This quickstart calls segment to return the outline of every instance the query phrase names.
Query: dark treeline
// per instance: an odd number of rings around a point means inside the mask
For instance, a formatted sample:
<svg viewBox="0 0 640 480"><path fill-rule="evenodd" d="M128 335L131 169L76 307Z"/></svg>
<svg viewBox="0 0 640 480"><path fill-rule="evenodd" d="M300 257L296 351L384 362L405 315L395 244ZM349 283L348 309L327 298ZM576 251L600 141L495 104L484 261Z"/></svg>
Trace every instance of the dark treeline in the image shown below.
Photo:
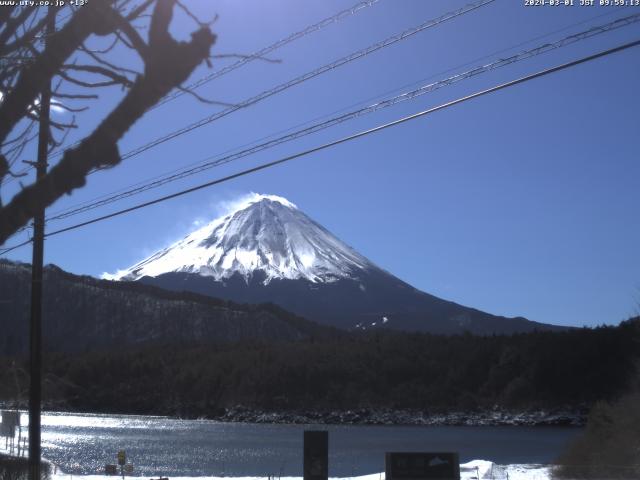
<svg viewBox="0 0 640 480"><path fill-rule="evenodd" d="M166 346L76 354L47 354L45 360L45 396L49 408L118 413L135 413L217 417L227 408L239 405L264 410L281 411L372 408L417 409L428 412L486 409L495 406L516 410L563 407L588 407L597 401L613 399L632 384L640 354L640 319L634 319L615 327L483 337L469 335L447 336L386 332L290 342L266 343L253 341L226 345ZM5 358L1 361L0 395L5 402L14 400L26 390L26 363Z"/></svg>
<svg viewBox="0 0 640 480"><path fill-rule="evenodd" d="M317 337L340 335L339 331L307 321L273 304L240 304L193 293L169 291L136 282L115 282L70 274L50 264L44 270L43 297L43 338L45 349L68 353L140 346L201 342L224 343L253 339L268 341L301 339L312 335ZM0 355L16 356L28 353L31 269L29 265L0 260Z"/></svg>

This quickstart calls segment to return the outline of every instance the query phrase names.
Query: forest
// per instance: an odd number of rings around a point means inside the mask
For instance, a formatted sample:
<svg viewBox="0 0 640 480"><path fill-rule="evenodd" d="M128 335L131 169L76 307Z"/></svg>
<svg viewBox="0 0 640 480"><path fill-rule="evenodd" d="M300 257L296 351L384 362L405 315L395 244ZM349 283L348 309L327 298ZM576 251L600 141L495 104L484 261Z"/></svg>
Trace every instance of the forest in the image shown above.
<svg viewBox="0 0 640 480"><path fill-rule="evenodd" d="M640 351L640 320L639 316L615 326L574 329L562 332L538 332L510 335L476 336L469 334L446 336L381 331L305 338L291 341L244 340L236 343L165 344L79 353L46 353L44 386L46 409L217 418L228 409L239 406L277 412L365 409L409 409L429 413L460 411L475 412L497 407L515 411L566 407L587 410L597 402L615 400L637 380ZM6 404L26 404L27 363L25 358L3 357L0 361L0 399Z"/></svg>

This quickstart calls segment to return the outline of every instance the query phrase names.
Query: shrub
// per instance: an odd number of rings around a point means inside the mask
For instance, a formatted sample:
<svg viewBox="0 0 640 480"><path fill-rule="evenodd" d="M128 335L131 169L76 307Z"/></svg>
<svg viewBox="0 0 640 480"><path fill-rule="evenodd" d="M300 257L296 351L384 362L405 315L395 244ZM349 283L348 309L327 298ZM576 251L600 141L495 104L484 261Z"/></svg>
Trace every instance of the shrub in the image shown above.
<svg viewBox="0 0 640 480"><path fill-rule="evenodd" d="M625 479L640 478L640 393L635 393L623 397L613 404L601 402L596 404L589 414L587 425L584 433L573 442L557 460L558 466L554 472L556 478L580 478L589 479L598 478Z"/></svg>
<svg viewBox="0 0 640 480"><path fill-rule="evenodd" d="M27 458L9 456L0 454L0 479L5 480L27 480L29 471ZM42 461L41 468L41 477L43 480L47 480L51 478L51 464Z"/></svg>

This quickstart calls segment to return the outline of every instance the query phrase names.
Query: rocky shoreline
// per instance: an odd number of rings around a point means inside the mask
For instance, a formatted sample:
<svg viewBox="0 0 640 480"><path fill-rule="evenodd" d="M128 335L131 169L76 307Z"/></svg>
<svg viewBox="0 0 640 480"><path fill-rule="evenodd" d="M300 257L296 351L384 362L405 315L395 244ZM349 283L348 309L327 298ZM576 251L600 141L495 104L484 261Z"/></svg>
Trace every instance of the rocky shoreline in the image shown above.
<svg viewBox="0 0 640 480"><path fill-rule="evenodd" d="M360 409L341 411L335 410L318 412L314 411L272 412L238 406L229 409L212 419L219 421L230 422L288 424L388 425L445 426L584 426L586 422L586 411L568 409L548 410L535 410L524 412L512 412L496 409L488 411L469 412L428 413L423 411L383 409L378 410Z"/></svg>
<svg viewBox="0 0 640 480"><path fill-rule="evenodd" d="M338 425L380 425L431 426L560 426L581 427L586 425L588 410L587 406L580 408L559 408L543 410L511 411L496 407L490 410L461 412L432 412L404 409L374 409L328 410L317 411L313 410L271 411L238 405L230 408L222 408L214 415L186 415L182 412L150 412L146 415L186 419L206 419L222 422L272 424L315 424ZM50 404L44 405L44 411L86 413L84 410L69 409L67 405ZM0 401L0 409L13 409L17 407L26 412L27 405L18 406ZM119 412L92 412L97 414L114 415L145 415L145 413Z"/></svg>

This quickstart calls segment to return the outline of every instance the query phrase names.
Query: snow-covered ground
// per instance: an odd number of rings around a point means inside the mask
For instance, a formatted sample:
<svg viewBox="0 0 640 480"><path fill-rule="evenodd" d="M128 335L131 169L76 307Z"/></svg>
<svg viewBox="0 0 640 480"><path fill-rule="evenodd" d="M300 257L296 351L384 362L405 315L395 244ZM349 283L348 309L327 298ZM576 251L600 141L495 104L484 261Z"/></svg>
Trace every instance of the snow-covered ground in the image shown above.
<svg viewBox="0 0 640 480"><path fill-rule="evenodd" d="M501 479L516 480L551 480L550 466L538 465L517 464L511 465L497 465L490 461L482 460L475 460L460 465L461 475L461 480ZM73 476L59 472L53 476L53 480L71 480L74 478L77 480L112 480L116 477L101 475ZM266 477L179 477L171 476L169 480L265 480ZM351 480L384 480L385 476L383 472L355 477L347 477ZM280 477L280 480L301 480L301 477ZM147 476L143 478L151 478Z"/></svg>
<svg viewBox="0 0 640 480"><path fill-rule="evenodd" d="M507 480L551 480L551 467L546 465L523 464L499 465L487 460L474 460L460 465L461 480L480 480L484 479ZM113 480L118 477L103 475L72 475L56 469L52 480ZM264 480L268 477L233 477L229 476L219 477L212 476L192 477L183 477L171 476L169 480ZM352 477L346 477L350 480L384 480L385 474L381 472L367 475ZM0 442L0 453L10 454L5 448L5 442ZM301 477L280 477L279 480L301 480ZM142 477L127 477L132 479L141 478L159 478L146 475Z"/></svg>

